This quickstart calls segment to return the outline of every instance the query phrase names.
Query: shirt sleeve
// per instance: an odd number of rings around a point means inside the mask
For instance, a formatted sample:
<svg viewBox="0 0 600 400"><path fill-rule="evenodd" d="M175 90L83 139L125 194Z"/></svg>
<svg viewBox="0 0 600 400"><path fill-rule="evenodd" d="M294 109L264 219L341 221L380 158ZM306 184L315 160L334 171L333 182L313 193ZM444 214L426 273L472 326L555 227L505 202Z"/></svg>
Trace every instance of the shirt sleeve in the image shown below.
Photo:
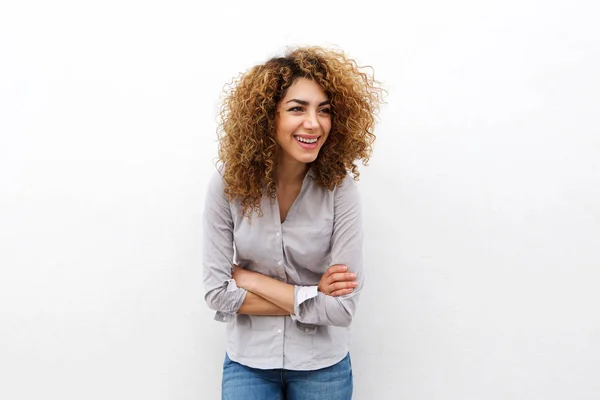
<svg viewBox="0 0 600 400"><path fill-rule="evenodd" d="M224 192L224 183L220 172L216 172L210 181L206 197L203 218L203 280L205 292L205 300L210 308L216 311L215 320L225 322L232 320L241 306L247 293L246 289L238 288L232 278L233 250L233 220L229 202Z"/></svg>
<svg viewBox="0 0 600 400"><path fill-rule="evenodd" d="M341 186L335 189L334 200L334 223L332 236L331 259L331 265L344 264L348 266L348 272L355 272L358 285L349 295L334 297L318 292L316 296L301 302L296 301L293 318L294 320L303 324L320 325L329 325L346 327L350 325L354 316L359 297L364 283L363 264L363 240L361 203L357 183L348 175ZM295 286L295 295L297 298L302 287Z"/></svg>

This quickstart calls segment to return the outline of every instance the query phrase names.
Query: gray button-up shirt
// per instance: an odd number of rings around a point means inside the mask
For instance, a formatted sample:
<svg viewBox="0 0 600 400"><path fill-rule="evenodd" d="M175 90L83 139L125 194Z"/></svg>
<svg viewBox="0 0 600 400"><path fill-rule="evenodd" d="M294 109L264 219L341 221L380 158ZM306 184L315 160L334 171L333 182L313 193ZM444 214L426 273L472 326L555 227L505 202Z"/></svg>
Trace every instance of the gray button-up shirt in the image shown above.
<svg viewBox="0 0 600 400"><path fill-rule="evenodd" d="M251 221L244 217L238 200L229 202L224 192L224 182L218 170L212 178L207 191L204 215L203 256L205 298L209 307L217 311L215 319L227 323L227 353L231 359L247 366L262 369L283 368L293 370L312 370L330 366L344 358L348 351L349 327L355 312L359 295L363 285L361 206L356 182L348 175L341 186L331 190L321 187L314 178L314 172L311 168L304 179L301 190L288 212L285 221L281 223L278 203L264 195L261 205L263 216L253 215ZM236 286L231 277L233 263L295 286L295 314L287 316L262 316L237 314L247 292ZM305 287L317 285L323 273L333 264L347 264L349 272L355 272L358 285L351 294L337 297L328 296L320 292L307 300Z"/></svg>

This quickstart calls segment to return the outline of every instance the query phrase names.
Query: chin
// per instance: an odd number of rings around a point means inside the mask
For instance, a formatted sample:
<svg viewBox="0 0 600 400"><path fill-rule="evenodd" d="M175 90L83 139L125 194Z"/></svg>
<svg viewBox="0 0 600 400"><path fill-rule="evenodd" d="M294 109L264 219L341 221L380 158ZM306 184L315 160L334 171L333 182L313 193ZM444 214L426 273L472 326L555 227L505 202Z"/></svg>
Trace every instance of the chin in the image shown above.
<svg viewBox="0 0 600 400"><path fill-rule="evenodd" d="M318 154L310 155L305 155L307 154L295 157L296 160L302 163L307 164L314 162L317 158Z"/></svg>

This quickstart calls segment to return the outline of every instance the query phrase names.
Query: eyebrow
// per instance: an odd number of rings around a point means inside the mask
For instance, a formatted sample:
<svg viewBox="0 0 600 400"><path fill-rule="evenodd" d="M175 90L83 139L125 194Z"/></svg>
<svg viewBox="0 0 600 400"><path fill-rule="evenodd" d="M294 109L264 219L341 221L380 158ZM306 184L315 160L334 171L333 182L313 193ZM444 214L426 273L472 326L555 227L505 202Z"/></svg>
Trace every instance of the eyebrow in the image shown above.
<svg viewBox="0 0 600 400"><path fill-rule="evenodd" d="M296 99L292 99L288 101L285 104L292 102L295 102L305 106L309 106L309 102L307 101ZM325 105L330 104L330 100L327 100L320 103L319 103L318 107Z"/></svg>

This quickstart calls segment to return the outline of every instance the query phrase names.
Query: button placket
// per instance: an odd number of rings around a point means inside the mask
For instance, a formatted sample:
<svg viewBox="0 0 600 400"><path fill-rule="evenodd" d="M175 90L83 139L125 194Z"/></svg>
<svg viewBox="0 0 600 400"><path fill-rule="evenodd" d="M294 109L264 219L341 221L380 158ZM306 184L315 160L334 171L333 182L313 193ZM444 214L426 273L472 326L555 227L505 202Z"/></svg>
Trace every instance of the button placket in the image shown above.
<svg viewBox="0 0 600 400"><path fill-rule="evenodd" d="M284 248L283 237L283 231L284 227L280 222L277 227L276 235L278 244L278 249L279 257L275 260L277 264L277 275L282 282L287 282L284 263L284 257L285 259L283 248Z"/></svg>

